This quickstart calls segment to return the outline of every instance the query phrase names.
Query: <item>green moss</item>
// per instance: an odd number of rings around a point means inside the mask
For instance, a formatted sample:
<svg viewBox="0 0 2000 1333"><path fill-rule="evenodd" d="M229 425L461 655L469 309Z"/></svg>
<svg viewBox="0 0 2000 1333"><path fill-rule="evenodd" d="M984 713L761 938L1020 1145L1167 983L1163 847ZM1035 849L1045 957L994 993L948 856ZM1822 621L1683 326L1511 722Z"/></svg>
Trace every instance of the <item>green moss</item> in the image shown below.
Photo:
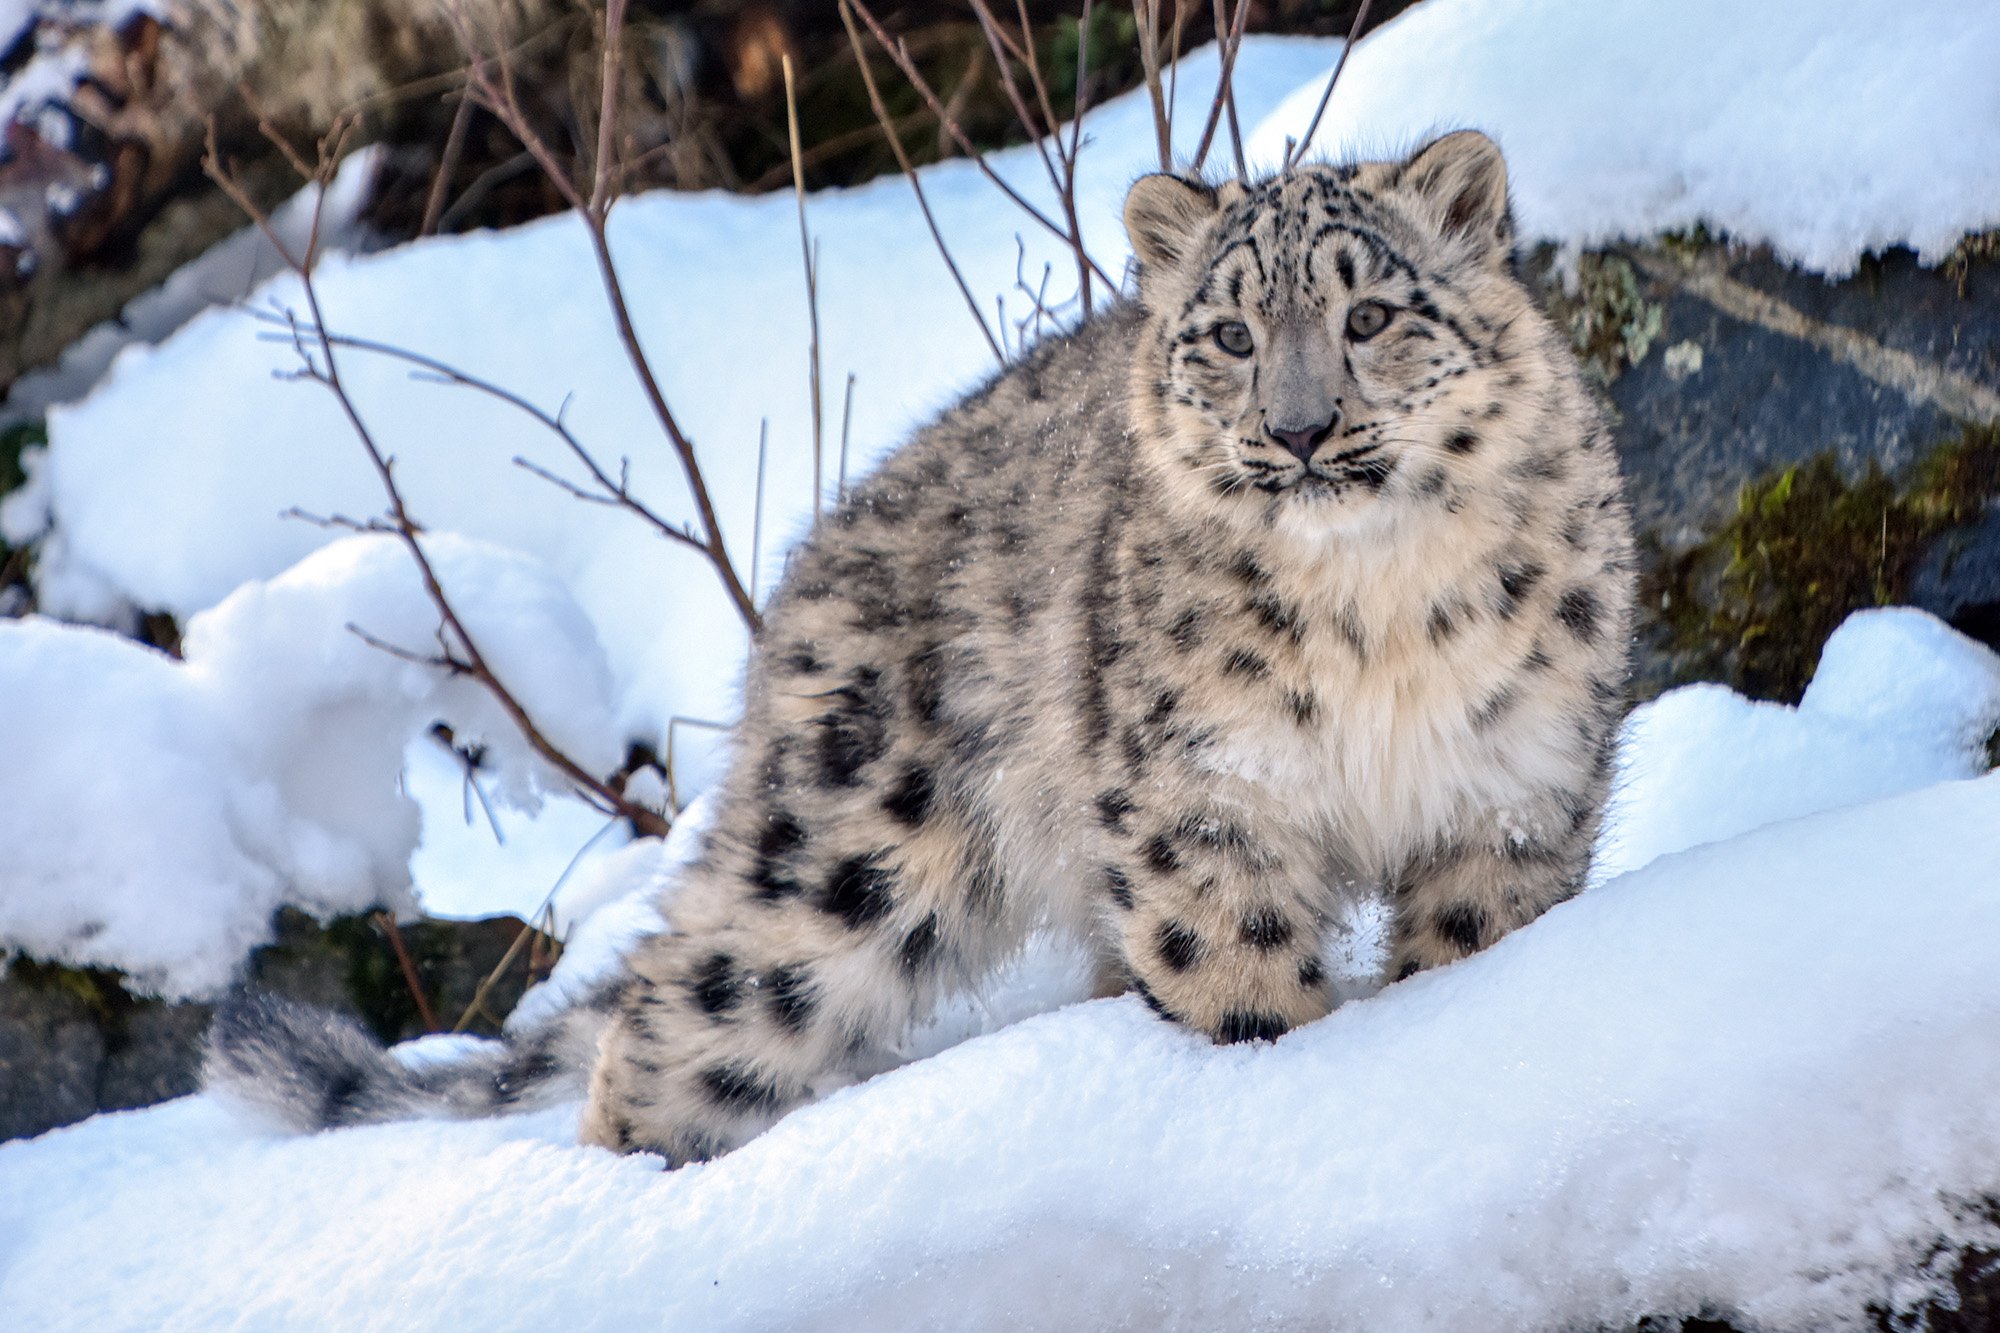
<svg viewBox="0 0 2000 1333"><path fill-rule="evenodd" d="M1642 361L1662 329L1665 308L1647 299L1632 264L1617 255L1584 254L1578 262L1574 290L1552 285L1546 302L1552 318L1569 333L1572 343L1588 374L1601 385L1610 385L1625 369Z"/></svg>
<svg viewBox="0 0 2000 1333"><path fill-rule="evenodd" d="M122 1032L132 1010L141 1002L126 991L117 972L98 968L78 967L18 955L6 964L5 974L9 981L33 990L59 992L72 996L84 1006L100 1029L113 1034Z"/></svg>
<svg viewBox="0 0 2000 1333"><path fill-rule="evenodd" d="M1699 679L1722 680L1752 697L1796 701L1809 681L1824 640L1851 611L1905 600L1918 562L1941 536L1976 519L2000 489L2000 427L1973 427L1934 450L1906 479L1892 479L1873 463L1857 479L1843 475L1830 453L1744 485L1734 514L1708 541L1690 551L1669 555L1653 547L1643 590L1646 605L1659 616L1676 656L1675 683Z"/></svg>

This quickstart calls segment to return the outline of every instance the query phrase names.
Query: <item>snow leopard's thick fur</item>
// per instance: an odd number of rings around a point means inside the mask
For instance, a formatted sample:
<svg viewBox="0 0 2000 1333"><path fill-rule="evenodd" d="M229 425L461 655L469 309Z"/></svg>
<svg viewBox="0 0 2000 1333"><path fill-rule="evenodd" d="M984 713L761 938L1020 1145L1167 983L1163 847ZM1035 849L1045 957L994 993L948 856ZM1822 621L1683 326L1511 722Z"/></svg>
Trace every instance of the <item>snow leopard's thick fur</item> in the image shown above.
<svg viewBox="0 0 2000 1333"><path fill-rule="evenodd" d="M1141 264L1137 295L1011 365L897 451L803 545L770 605L747 675L744 713L715 821L671 908L672 931L638 946L598 1047L583 1130L586 1141L684 1163L726 1152L812 1096L881 1067L941 995L978 984L1038 926L1067 930L1097 946L1113 985L1134 990L1163 1016L1222 1042L1272 1039L1330 1009L1321 938L1343 892L1378 885L1392 902L1392 978L1469 955L1578 891L1600 814L1627 671L1634 557L1609 432L1565 342L1512 274L1505 166L1488 138L1461 131L1396 162L1299 168L1252 188L1148 175L1129 194L1125 219ZM293 1077L294 1119L359 1118L443 1101L376 1060L328 1099L329 1038L235 1021L213 1057L224 1082ZM455 1110L486 1109L539 1084L500 1064L474 1066ZM317 1052L303 1078L286 1043Z"/></svg>

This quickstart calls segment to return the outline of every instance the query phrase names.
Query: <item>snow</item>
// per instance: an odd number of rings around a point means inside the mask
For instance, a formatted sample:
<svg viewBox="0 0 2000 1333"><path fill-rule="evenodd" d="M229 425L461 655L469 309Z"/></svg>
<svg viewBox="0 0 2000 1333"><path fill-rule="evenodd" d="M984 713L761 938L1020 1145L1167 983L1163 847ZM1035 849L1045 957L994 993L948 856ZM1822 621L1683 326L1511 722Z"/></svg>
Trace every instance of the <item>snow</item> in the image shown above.
<svg viewBox="0 0 2000 1333"><path fill-rule="evenodd" d="M1853 614L1828 640L1811 684L1797 708L1748 700L1716 684L1678 689L1634 711L1624 725L1614 799L1593 870L1601 881L1685 848L1728 838L1766 824L1986 772L1985 746L2000 724L2000 658L1920 610L1891 608Z"/></svg>
<svg viewBox="0 0 2000 1333"><path fill-rule="evenodd" d="M1317 153L1378 153L1406 148L1440 129L1476 127L1496 137L1508 156L1513 199L1523 235L1586 247L1703 225L1747 244L1767 242L1782 256L1836 278L1852 272L1863 254L1907 243L1927 265L1942 261L1964 234L2000 224L2000 138L1970 128L2000 123L2000 8L1987 0L1826 0L1808 4L1700 0L1609 9L1595 0L1425 0L1358 43L1311 146ZM1286 138L1305 134L1325 78L1301 88L1254 134L1250 146L1265 163L1280 160Z"/></svg>
<svg viewBox="0 0 2000 1333"><path fill-rule="evenodd" d="M1468 962L1394 986L1268 1046L1218 1048L1152 1017L1136 1000L1094 1001L1020 1023L831 1096L719 1162L662 1175L653 1163L573 1147L574 1107L499 1122L398 1124L289 1140L252 1133L204 1097L107 1117L0 1150L1 1307L25 1328L119 1330L217 1327L580 1328L1307 1328L1430 1329L1618 1326L1646 1313L1720 1311L1775 1329L1857 1326L1867 1301L1909 1304L1938 1284L1918 1266L1931 1241L2000 1241L1952 1201L2000 1188L2000 985L1988 944L2000 930L2000 777L1985 777L1774 826L1664 859L1585 894Z"/></svg>
<svg viewBox="0 0 2000 1333"><path fill-rule="evenodd" d="M183 662L107 632L63 626L39 617L0 623L0 940L40 958L125 969L136 987L170 996L211 994L226 985L249 948L270 938L272 911L285 902L325 916L379 905L412 909L408 864L418 841L418 809L398 787L406 745L440 719L491 756L487 793L500 806L532 812L563 780L539 761L483 689L364 644L347 625L418 653L436 651L435 620L403 550L387 536L354 536L323 549L273 581L248 583L186 626ZM589 623L543 566L521 554L440 534L426 546L481 651L559 746L603 772L617 762L605 665Z"/></svg>

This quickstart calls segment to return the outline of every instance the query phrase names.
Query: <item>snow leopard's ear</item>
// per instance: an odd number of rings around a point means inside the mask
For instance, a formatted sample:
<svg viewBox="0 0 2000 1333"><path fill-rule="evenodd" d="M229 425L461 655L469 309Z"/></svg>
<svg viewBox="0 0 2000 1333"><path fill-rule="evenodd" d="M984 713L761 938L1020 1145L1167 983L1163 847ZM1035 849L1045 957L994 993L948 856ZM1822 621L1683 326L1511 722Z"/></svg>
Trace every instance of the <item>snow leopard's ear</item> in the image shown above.
<svg viewBox="0 0 2000 1333"><path fill-rule="evenodd" d="M1174 175L1161 173L1144 176L1132 186L1124 206L1124 221L1134 249L1142 263L1149 268L1171 267L1187 259L1203 227L1217 214L1220 205L1217 192L1204 184Z"/></svg>
<svg viewBox="0 0 2000 1333"><path fill-rule="evenodd" d="M1513 227L1508 201L1507 169L1501 151L1494 141L1478 131L1460 131L1443 136L1420 149L1403 165L1398 182L1401 188L1426 200L1436 210L1443 232L1496 248L1502 256L1512 247Z"/></svg>

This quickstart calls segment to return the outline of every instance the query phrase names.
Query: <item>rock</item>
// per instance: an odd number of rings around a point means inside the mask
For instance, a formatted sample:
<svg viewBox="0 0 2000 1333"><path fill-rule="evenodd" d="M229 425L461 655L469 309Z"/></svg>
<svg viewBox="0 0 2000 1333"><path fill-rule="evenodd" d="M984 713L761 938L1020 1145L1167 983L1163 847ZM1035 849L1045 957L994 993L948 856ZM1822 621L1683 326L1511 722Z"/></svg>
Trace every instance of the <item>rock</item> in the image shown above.
<svg viewBox="0 0 2000 1333"><path fill-rule="evenodd" d="M1734 247L1698 235L1584 254L1565 284L1548 249L1528 264L1618 413L1617 438L1642 547L1644 584L1637 685L1640 698L1693 679L1718 679L1764 697L1797 697L1825 635L1849 610L1890 601L1919 604L1987 642L2000 645L2000 420L2000 266L1989 238L1971 238L1952 263L1926 270L1904 249L1866 261L1855 275L1837 282L1785 265L1765 250Z"/></svg>

